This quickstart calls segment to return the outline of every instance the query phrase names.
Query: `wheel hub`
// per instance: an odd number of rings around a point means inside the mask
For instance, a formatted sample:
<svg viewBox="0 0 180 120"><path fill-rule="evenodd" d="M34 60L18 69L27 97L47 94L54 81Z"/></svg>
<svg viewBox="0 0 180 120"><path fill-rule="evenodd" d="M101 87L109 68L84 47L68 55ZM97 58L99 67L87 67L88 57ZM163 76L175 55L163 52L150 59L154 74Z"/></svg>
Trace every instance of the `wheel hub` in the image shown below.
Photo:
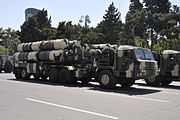
<svg viewBox="0 0 180 120"><path fill-rule="evenodd" d="M150 83L154 82L156 80L155 77L149 77L148 80Z"/></svg>
<svg viewBox="0 0 180 120"><path fill-rule="evenodd" d="M107 75L102 75L101 80L102 83L106 85L109 83L109 76Z"/></svg>
<svg viewBox="0 0 180 120"><path fill-rule="evenodd" d="M26 71L24 70L22 70L22 77L25 77L26 75Z"/></svg>

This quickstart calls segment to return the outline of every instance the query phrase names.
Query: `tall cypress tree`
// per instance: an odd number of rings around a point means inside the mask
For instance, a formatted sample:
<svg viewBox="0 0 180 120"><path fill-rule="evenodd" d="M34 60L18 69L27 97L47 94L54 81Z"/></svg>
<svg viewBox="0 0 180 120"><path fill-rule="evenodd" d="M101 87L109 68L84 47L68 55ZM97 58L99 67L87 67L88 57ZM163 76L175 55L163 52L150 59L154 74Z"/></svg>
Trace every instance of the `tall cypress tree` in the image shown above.
<svg viewBox="0 0 180 120"><path fill-rule="evenodd" d="M145 5L147 8L149 10L153 13L168 13L169 12L171 7L171 2L170 4L169 0L144 0Z"/></svg>
<svg viewBox="0 0 180 120"><path fill-rule="evenodd" d="M108 8L108 10L106 10L106 14L103 17L103 19L100 24L98 24L97 28L99 31L100 32L104 34L105 36L104 43L108 43L113 44L117 43L117 42L119 39L119 35L118 35L121 29L122 21L120 19L120 15L121 15L117 8L115 8L113 1Z"/></svg>
<svg viewBox="0 0 180 120"><path fill-rule="evenodd" d="M143 7L142 3L138 0L130 0L131 4L130 2L129 11L129 13L133 13L132 14L136 12L137 10L141 10Z"/></svg>

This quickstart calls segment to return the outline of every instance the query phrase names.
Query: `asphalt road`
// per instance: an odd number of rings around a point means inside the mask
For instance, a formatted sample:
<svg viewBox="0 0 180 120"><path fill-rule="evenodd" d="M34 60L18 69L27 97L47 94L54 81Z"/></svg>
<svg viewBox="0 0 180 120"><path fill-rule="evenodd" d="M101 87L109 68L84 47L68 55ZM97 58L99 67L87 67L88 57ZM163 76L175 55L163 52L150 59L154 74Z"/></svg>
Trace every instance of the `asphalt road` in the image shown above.
<svg viewBox="0 0 180 120"><path fill-rule="evenodd" d="M14 75L10 74L0 73L0 120L113 120L117 119L122 120L180 120L180 82L173 82L170 86L166 87L152 87L146 86L145 82L141 80L137 81L133 87L128 89L124 89L119 86L114 90L108 90L100 89L97 83L91 83L87 86L83 86L82 84L70 85L61 85L52 83L45 81L39 81L31 79L26 81L18 80L14 79Z"/></svg>

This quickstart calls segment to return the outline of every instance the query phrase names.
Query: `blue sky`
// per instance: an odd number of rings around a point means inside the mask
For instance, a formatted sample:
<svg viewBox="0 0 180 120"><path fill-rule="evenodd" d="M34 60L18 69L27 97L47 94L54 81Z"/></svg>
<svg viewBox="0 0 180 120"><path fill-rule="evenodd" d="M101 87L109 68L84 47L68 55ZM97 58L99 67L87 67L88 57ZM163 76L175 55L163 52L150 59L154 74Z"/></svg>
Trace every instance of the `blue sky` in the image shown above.
<svg viewBox="0 0 180 120"><path fill-rule="evenodd" d="M14 29L20 29L20 27L23 23L25 20L25 14L24 12L26 8L34 8L41 9L45 8L48 12L49 15L51 15L52 21L52 25L53 27L57 27L59 22L62 21L71 21L74 23L72 24L77 24L82 14L83 15L89 15L91 20L91 22L90 26L96 26L102 19L104 14L108 7L112 2L113 1L115 4L116 8L118 8L121 13L121 18L124 22L125 16L129 8L129 0L0 0L0 27L6 28L10 27ZM170 0L172 4L176 4L176 5L180 6L180 0Z"/></svg>

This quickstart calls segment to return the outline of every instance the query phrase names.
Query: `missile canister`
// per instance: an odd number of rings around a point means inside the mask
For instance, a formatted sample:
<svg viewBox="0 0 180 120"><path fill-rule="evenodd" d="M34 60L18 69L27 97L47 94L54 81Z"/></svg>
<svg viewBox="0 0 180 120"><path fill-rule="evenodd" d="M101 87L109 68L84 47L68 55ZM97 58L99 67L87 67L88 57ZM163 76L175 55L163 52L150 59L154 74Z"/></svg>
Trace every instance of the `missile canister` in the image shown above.
<svg viewBox="0 0 180 120"><path fill-rule="evenodd" d="M68 47L69 45L69 41L66 39L55 39L57 40L42 41L33 42L29 43L24 43L20 44L17 46L17 50L20 52L24 52L39 51L54 50L62 50Z"/></svg>
<svg viewBox="0 0 180 120"><path fill-rule="evenodd" d="M14 55L14 59L17 61L21 60L24 61L33 61L31 60L35 61L39 61L37 60L44 61L62 61L63 59L63 50L54 50L50 51L45 51L33 52L35 51L31 52L16 52Z"/></svg>

